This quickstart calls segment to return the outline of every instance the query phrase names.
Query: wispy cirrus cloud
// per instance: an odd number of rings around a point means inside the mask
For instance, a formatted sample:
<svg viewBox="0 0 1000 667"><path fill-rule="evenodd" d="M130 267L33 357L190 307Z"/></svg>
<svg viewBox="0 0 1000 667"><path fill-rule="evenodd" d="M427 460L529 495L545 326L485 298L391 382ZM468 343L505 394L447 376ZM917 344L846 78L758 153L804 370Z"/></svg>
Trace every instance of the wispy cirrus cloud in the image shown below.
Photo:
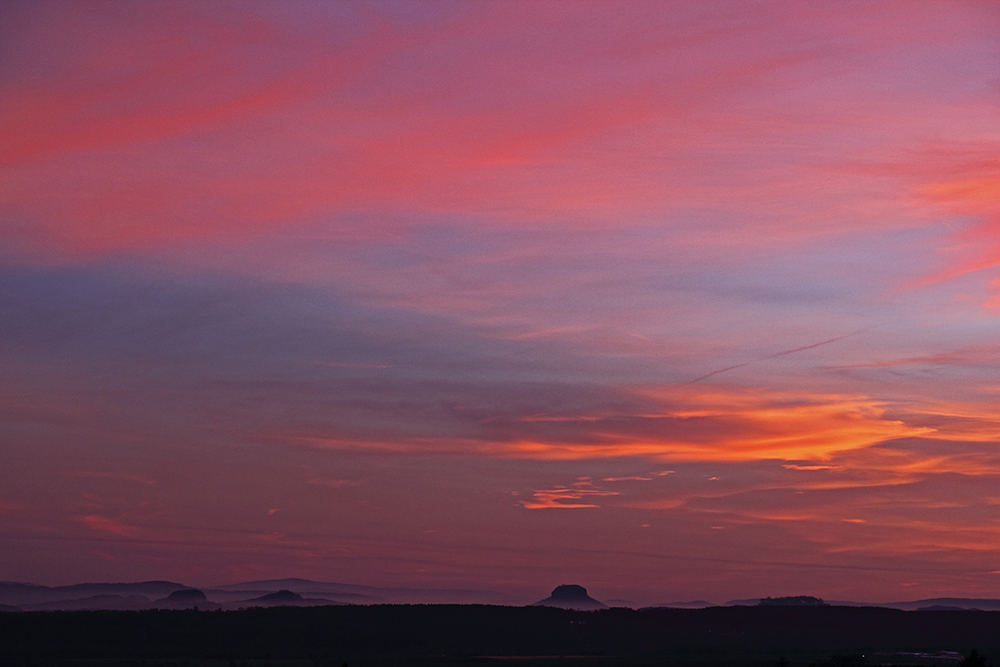
<svg viewBox="0 0 1000 667"><path fill-rule="evenodd" d="M980 23L960 14L943 27L936 11L912 11L903 24L893 6L854 10L777 6L750 17L721 2L696 10L674 7L669 21L648 8L618 14L596 4L572 13L525 5L533 27L488 5L422 25L397 23L347 7L331 8L310 27L249 8L223 16L209 7L150 8L136 16L113 16L95 6L82 6L26 22L23 53L45 52L41 67L22 69L9 81L5 116L19 131L8 133L6 181L17 194L2 203L10 215L31 222L14 228L25 250L75 255L179 244L188 239L222 238L231 243L252 234L302 225L341 211L381 210L362 239L405 233L408 224L393 211L474 214L491 228L554 225L562 229L619 227L624 216L640 219L720 205L723 182L738 174L728 193L755 212L740 221L767 229L772 239L842 230L849 217L819 214L834 205L846 213L855 204L841 201L858 185L801 167L793 153L765 149L771 143L813 142L804 162L810 167L825 154L836 160L838 138L816 130L852 120L851 105L828 105L822 95L796 97L788 110L773 114L774 96L788 107L787 92L877 61L890 68L892 50L927 39L929 25L940 31L942 45L954 34L979 35ZM562 42L538 38L550 30L571 36L591 25L605 26L599 37L580 41L570 55ZM350 237L360 232L356 225L332 226ZM247 131L258 137L251 146L239 140ZM709 243L703 235L687 234L688 242ZM927 94L918 87L908 97L925 101ZM296 129L274 133L274 123ZM884 102L903 108L911 99ZM81 38L100 30L101 41ZM723 241L736 231L719 229Z"/></svg>
<svg viewBox="0 0 1000 667"><path fill-rule="evenodd" d="M110 517L98 515L86 515L75 517L75 519L93 530L112 534L121 537L130 537L139 533L139 528Z"/></svg>
<svg viewBox="0 0 1000 667"><path fill-rule="evenodd" d="M25 509L24 505L19 503L4 501L0 501L0 514L10 514L21 511Z"/></svg>

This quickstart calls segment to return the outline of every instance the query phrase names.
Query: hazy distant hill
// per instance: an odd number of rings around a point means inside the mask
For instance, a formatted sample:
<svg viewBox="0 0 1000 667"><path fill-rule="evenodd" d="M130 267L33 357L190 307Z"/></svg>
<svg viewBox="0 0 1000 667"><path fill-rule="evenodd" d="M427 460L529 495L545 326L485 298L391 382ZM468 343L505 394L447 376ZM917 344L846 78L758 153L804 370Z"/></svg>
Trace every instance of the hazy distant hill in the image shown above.
<svg viewBox="0 0 1000 667"><path fill-rule="evenodd" d="M198 589L190 588L186 588L175 591L165 598L157 600L152 603L155 608L162 609L173 609L177 610L188 609L198 609L204 611L226 609L227 607L216 602L210 602L204 592Z"/></svg>
<svg viewBox="0 0 1000 667"><path fill-rule="evenodd" d="M635 609L641 607L632 600L612 598L604 601L607 606L612 607L625 607Z"/></svg>
<svg viewBox="0 0 1000 667"><path fill-rule="evenodd" d="M820 598L812 596L785 596L776 598L766 597L760 600L759 606L793 606L797 607L806 606L830 606Z"/></svg>
<svg viewBox="0 0 1000 667"><path fill-rule="evenodd" d="M205 596L205 601L183 601L170 596L175 593L192 589L190 585L168 581L150 581L130 583L89 583L52 587L29 583L0 581L0 611L11 611L99 609L120 610L162 608L182 608L196 605L203 609L233 609L269 603L255 600L285 590L300 595L303 601L295 604L308 606L338 604L485 604L519 606L532 602L491 590L451 589L385 588L342 583L314 581L298 578L243 582L199 589ZM933 607L939 609L1000 611L1000 599L962 598L947 597L883 603L870 603L827 599L827 604L840 607L881 607L911 611ZM653 606L686 609L713 607L714 603L703 600L661 603ZM731 600L720 606L757 606L763 598ZM632 606L624 600L613 600L611 606Z"/></svg>
<svg viewBox="0 0 1000 667"><path fill-rule="evenodd" d="M224 585L203 589L210 599L223 603L248 602L281 591L288 591L311 598L322 598L338 604L368 604L383 603L387 601L384 596L379 595L380 589L369 587L335 583L319 582L295 578L288 579L255 581Z"/></svg>
<svg viewBox="0 0 1000 667"><path fill-rule="evenodd" d="M441 589L385 588L330 582L320 582L296 578L255 581L217 586L204 590L210 599L215 599L212 594L217 592L230 595L249 593L255 593L259 596L283 590L287 590L308 597L320 597L343 603L366 604L380 603L399 604L524 604L499 592L487 590Z"/></svg>
<svg viewBox="0 0 1000 667"><path fill-rule="evenodd" d="M20 605L21 610L25 611L86 610L137 610L154 608L154 604L146 596L134 595L125 596L117 595L96 595L84 598L60 600Z"/></svg>
<svg viewBox="0 0 1000 667"><path fill-rule="evenodd" d="M164 581L153 581L130 583L92 583L53 587L21 582L0 582L0 604L25 611L101 609L123 610L161 608L174 609L197 606L202 609L234 609L253 606L269 606L282 603L270 596L283 590L300 596L297 600L287 600L283 603L298 606L313 606L337 604L489 604L512 605L524 604L525 600L516 600L495 591L482 590L383 588L293 578L246 582L199 589L180 583ZM179 599L173 594L199 590L205 599Z"/></svg>
<svg viewBox="0 0 1000 667"><path fill-rule="evenodd" d="M323 598L306 598L299 594L286 589L271 593L253 599L247 600L241 604L244 607L263 607L286 606L320 606L339 605L343 603Z"/></svg>
<svg viewBox="0 0 1000 667"><path fill-rule="evenodd" d="M149 581L133 583L89 583L51 587L36 584L12 582L0 582L0 604L19 606L78 600L100 596L117 596L125 598L132 596L141 596L150 600L168 597L174 591L190 587L182 584L165 581Z"/></svg>
<svg viewBox="0 0 1000 667"><path fill-rule="evenodd" d="M915 610L930 607L944 607L968 610L1000 611L1000 599L954 598L948 598L935 598L906 602L895 602L882 604L878 606L907 610Z"/></svg>
<svg viewBox="0 0 1000 667"><path fill-rule="evenodd" d="M948 609L957 610L969 610L1000 611L1000 599L958 598L932 598L912 601L877 603L840 600L828 600L824 603L830 606L853 607L877 607L913 611L934 607L941 611ZM749 599L739 599L727 601L723 606L758 606L765 598L753 598ZM657 606L681 608L681 603L657 605Z"/></svg>

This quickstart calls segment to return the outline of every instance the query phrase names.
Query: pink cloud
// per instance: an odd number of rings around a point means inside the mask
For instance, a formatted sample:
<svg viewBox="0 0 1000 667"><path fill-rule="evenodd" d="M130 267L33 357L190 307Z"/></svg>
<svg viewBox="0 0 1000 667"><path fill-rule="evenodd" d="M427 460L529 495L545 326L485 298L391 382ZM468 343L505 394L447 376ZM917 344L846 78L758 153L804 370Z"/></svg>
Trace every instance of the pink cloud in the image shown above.
<svg viewBox="0 0 1000 667"><path fill-rule="evenodd" d="M964 152L959 149L943 156L931 152L927 177L934 180L921 186L920 193L928 201L956 214L970 217L976 222L951 237L955 244L949 254L957 257L948 261L945 269L925 278L921 283L925 285L950 280L970 273L986 271L1000 266L1000 167L993 158L1000 149L996 144L968 147ZM996 297L984 299L984 308L996 307ZM995 294L997 290L995 280L986 287Z"/></svg>
<svg viewBox="0 0 1000 667"><path fill-rule="evenodd" d="M115 519L98 515L75 516L75 519L93 530L112 534L121 537L130 537L135 535L139 532L139 528L135 526L129 525Z"/></svg>
<svg viewBox="0 0 1000 667"><path fill-rule="evenodd" d="M359 210L471 213L506 226L618 227L626 218L643 219L734 199L756 213L773 238L842 231L857 203L843 199L858 183L792 165L765 146L799 139L833 109L822 99L797 98L792 111L775 116L771 99L840 70L833 59L845 43L877 55L941 31L940 42L977 26L960 15L943 25L937 12L907 11L904 18L890 5L859 13L809 5L772 8L751 20L722 3L653 22L645 9L625 12L596 4L572 13L530 5L515 16L487 6L459 18L423 28L394 28L376 20L332 46L320 27L290 29L247 11L226 21L188 9L152 7L126 20L83 6L51 16L55 23L36 31L37 48L66 41L62 33L80 34L87 51L50 58L46 76L13 85L3 114L14 131L7 133L4 209L27 222L22 243L30 252L97 253L215 238L237 243L250 236ZM599 37L571 48L537 36L548 31L588 31L592 25L605 26ZM293 43L299 56L267 61L266 54ZM732 165L733 152L761 165L753 169ZM840 106L832 124L850 122L849 106ZM833 136L814 148L820 156L838 143ZM814 214L839 208L842 214L822 220ZM426 72L434 72L433 86L419 83ZM138 20L145 40L132 38ZM524 49L508 48L513 34Z"/></svg>
<svg viewBox="0 0 1000 667"><path fill-rule="evenodd" d="M21 503L8 502L0 500L0 514L10 514L22 511L26 508Z"/></svg>

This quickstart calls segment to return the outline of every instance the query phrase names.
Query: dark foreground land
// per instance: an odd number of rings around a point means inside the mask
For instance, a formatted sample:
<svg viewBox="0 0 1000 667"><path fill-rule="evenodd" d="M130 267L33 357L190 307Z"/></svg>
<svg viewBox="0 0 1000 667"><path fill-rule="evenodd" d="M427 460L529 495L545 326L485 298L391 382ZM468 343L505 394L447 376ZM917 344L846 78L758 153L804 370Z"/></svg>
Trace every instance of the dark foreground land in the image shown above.
<svg viewBox="0 0 1000 667"><path fill-rule="evenodd" d="M783 655L793 667L816 663L839 667L856 667L864 655L869 664L957 665L957 657L916 656L954 650L967 655L972 650L1000 659L1000 612L964 611L909 612L882 608L830 607L725 607L702 609L610 609L585 613L545 607L509 607L466 605L383 605L369 606L288 607L214 612L183 610L0 613L0 667L19 665L78 667L151 665L241 667L326 667L384 665L424 665L530 667L688 665L774 666Z"/></svg>

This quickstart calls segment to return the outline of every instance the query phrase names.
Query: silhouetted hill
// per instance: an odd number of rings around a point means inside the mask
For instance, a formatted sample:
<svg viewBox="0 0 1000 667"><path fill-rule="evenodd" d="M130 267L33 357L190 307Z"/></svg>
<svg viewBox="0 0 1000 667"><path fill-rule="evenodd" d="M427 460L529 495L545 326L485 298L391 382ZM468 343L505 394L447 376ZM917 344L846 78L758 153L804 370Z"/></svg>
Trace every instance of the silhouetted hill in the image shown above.
<svg viewBox="0 0 1000 667"><path fill-rule="evenodd" d="M23 611L54 611L63 610L67 611L86 610L138 610L154 608L154 604L147 597L136 595L125 596L117 595L96 595L85 598L53 601L19 605Z"/></svg>
<svg viewBox="0 0 1000 667"><path fill-rule="evenodd" d="M374 587L338 583L313 581L299 578L289 578L285 579L252 581L216 586L211 590L225 591L234 593L255 592L260 592L261 595L285 590L300 594L325 593L341 596L349 596L374 600L376 596L370 594L381 590Z"/></svg>
<svg viewBox="0 0 1000 667"><path fill-rule="evenodd" d="M191 588L189 589L183 589L172 592L164 601L173 602L180 602L178 601L190 602L207 601L207 596L200 590Z"/></svg>
<svg viewBox="0 0 1000 667"><path fill-rule="evenodd" d="M623 599L609 599L605 601L605 605L609 607L619 607L638 608L639 606L634 601Z"/></svg>
<svg viewBox="0 0 1000 667"><path fill-rule="evenodd" d="M197 604L202 610L220 608L234 609L247 605L248 601L283 590L299 594L311 604L369 604L484 603L510 605L524 605L531 599L515 598L495 591L467 589L436 589L382 588L293 578L236 583L214 588L199 588L208 600ZM172 593L192 589L188 584L166 581L151 581L131 583L91 583L52 587L30 583L3 581L0 585L0 605L22 609L70 610L86 608L137 609L158 606L175 607L169 600ZM876 606L907 610L916 610L931 607L951 607L965 609L1000 610L1000 599L962 598L933 598L902 602L875 603L844 601L826 601L833 606L869 607ZM714 604L703 600L663 603L656 606L678 608L703 608ZM726 601L727 606L741 605L752 606L759 604L762 598ZM613 606L631 606L628 601L615 600Z"/></svg>
<svg viewBox="0 0 1000 667"><path fill-rule="evenodd" d="M281 590L276 592L267 594L253 599L244 601L241 606L246 607L261 606L261 607L284 606L320 606L342 604L342 603L320 598L305 598L297 593L287 590Z"/></svg>
<svg viewBox="0 0 1000 667"><path fill-rule="evenodd" d="M247 601L249 603L265 605L297 604L303 602L303 597L296 593L286 590L281 590L274 593L267 594Z"/></svg>
<svg viewBox="0 0 1000 667"><path fill-rule="evenodd" d="M758 604L760 606L827 606L825 602L820 598L809 596L788 596L784 597L771 598L771 597L762 598Z"/></svg>
<svg viewBox="0 0 1000 667"><path fill-rule="evenodd" d="M697 600L693 601L682 601L667 603L660 603L653 606L658 607L670 608L691 609L698 609L716 606L715 604L702 600Z"/></svg>
<svg viewBox="0 0 1000 667"><path fill-rule="evenodd" d="M762 598L753 598L751 599L744 599L732 600L725 602L723 606L758 606Z"/></svg>
<svg viewBox="0 0 1000 667"><path fill-rule="evenodd" d="M263 596L254 601L300 601L303 599L301 595L292 592L288 590L280 590L280 591Z"/></svg>
<svg viewBox="0 0 1000 667"><path fill-rule="evenodd" d="M89 583L50 587L41 585L12 582L0 582L0 603L18 606L66 600L79 600L104 595L113 595L125 597L140 596L150 599L164 598L176 590L190 588L182 584L165 581L149 581L133 583Z"/></svg>
<svg viewBox="0 0 1000 667"><path fill-rule="evenodd" d="M942 605L930 605L932 606L921 607L916 610L921 612L928 611L978 611L980 610L967 609L962 607Z"/></svg>
<svg viewBox="0 0 1000 667"><path fill-rule="evenodd" d="M605 609L609 606L590 597L584 587L570 584L557 586L548 598L535 603L534 606L543 606L556 607L566 609L587 610Z"/></svg>
<svg viewBox="0 0 1000 667"><path fill-rule="evenodd" d="M284 589L309 597L319 597L357 604L389 603L396 604L523 604L524 600L518 601L496 591L468 589L436 589L386 588L330 582L322 582L296 578L254 581L216 586L206 592L211 599L217 599L212 595L215 591L248 594L258 596Z"/></svg>
<svg viewBox="0 0 1000 667"><path fill-rule="evenodd" d="M154 605L156 608L175 609L182 609L197 608L203 610L214 610L222 608L219 604L210 602L204 592L198 589L190 588L186 588L175 591L165 598L155 601Z"/></svg>
<svg viewBox="0 0 1000 667"><path fill-rule="evenodd" d="M987 611L1000 611L1000 599L954 598L937 598L925 599L908 602L901 602L887 603L881 606L907 610L915 610L928 607L937 606L943 606L962 609L971 610L975 609Z"/></svg>
<svg viewBox="0 0 1000 667"><path fill-rule="evenodd" d="M524 604L526 600L515 600L495 591L443 589L382 588L294 579L284 579L240 583L213 588L199 588L208 600L197 603L202 610L223 607L236 609L249 601L284 589L299 594L310 604L439 603L467 603ZM115 595L124 598L139 596L155 601L146 606L183 607L187 604L170 599L172 593L193 588L181 583L158 581L131 583L101 583L51 587L30 583L0 582L0 604L21 608L25 605L49 605L37 609L80 609L74 601L104 595ZM114 608L133 609L133 604Z"/></svg>

